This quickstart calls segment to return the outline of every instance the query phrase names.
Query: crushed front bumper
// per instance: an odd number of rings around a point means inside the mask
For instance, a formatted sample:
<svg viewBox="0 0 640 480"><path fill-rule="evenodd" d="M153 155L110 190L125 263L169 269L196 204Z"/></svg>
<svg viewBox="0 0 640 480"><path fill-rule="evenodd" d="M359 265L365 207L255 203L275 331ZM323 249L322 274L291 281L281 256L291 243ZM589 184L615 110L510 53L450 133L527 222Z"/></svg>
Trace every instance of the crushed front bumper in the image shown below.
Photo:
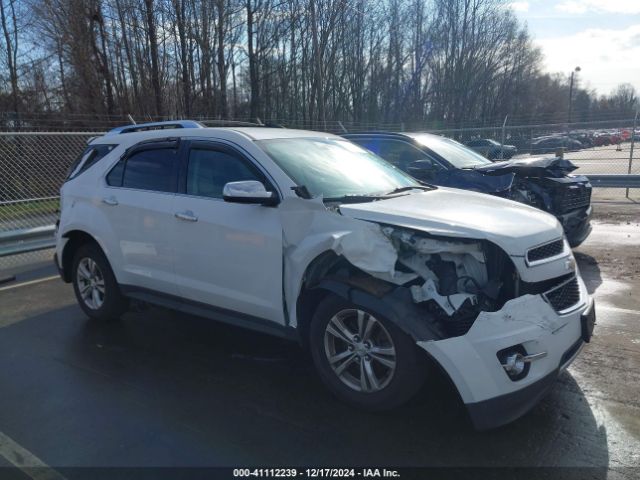
<svg viewBox="0 0 640 480"><path fill-rule="evenodd" d="M525 295L507 302L502 309L496 312L482 312L466 335L435 341L421 341L416 343L426 351L441 365L456 386L476 428L483 429L493 428L509 423L530 410L551 387L559 373L571 363L590 336L595 320L595 307L580 279L580 301L572 311L564 315L558 315L540 295ZM496 353L514 346L520 346L530 355L546 353L532 362L525 377L515 381L510 379Z"/></svg>
<svg viewBox="0 0 640 480"><path fill-rule="evenodd" d="M564 214L556 215L562 225L567 239L571 247L574 248L580 245L588 236L592 229L590 222L593 210L591 204L588 207L574 210Z"/></svg>

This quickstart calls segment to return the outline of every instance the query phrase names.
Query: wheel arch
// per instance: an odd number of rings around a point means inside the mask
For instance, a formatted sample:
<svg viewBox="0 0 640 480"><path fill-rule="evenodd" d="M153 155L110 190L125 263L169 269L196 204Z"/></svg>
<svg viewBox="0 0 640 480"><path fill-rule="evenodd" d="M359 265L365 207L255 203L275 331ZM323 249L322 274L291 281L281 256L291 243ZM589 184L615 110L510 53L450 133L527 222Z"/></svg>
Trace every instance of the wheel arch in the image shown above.
<svg viewBox="0 0 640 480"><path fill-rule="evenodd" d="M97 239L93 236L85 231L77 229L73 229L63 234L62 237L67 239L62 251L61 259L62 275L63 280L69 284L72 280L72 272L73 260L76 252L82 245L93 244L97 246L104 254L104 250Z"/></svg>
<svg viewBox="0 0 640 480"><path fill-rule="evenodd" d="M335 295L355 305L381 314L416 341L442 339L443 335L433 321L414 303L409 289L373 277L349 263L345 258L336 254L332 249L319 255L308 265L303 278L303 282L296 304L297 327L302 344L306 347L309 339L309 325L318 304L329 295Z"/></svg>
<svg viewBox="0 0 640 480"><path fill-rule="evenodd" d="M325 297L331 293L328 289L315 288L326 274L341 261L339 256L332 250L326 250L315 257L307 266L302 277L302 284L295 304L298 336L303 347L308 348L310 322L317 306Z"/></svg>
<svg viewBox="0 0 640 480"><path fill-rule="evenodd" d="M437 372L461 400L460 392L449 371L429 352L417 344L418 341L438 340L442 339L441 333L432 328L428 323L428 318L417 316L414 312L413 303L407 303L408 299L401 289L397 290L401 295L382 296L365 288L351 284L347 279L323 279L316 285L307 291L308 301L305 307L315 306L309 312L308 316L300 317L304 322L300 336L306 350L310 339L310 320L317 305L328 296L335 296L345 300L351 304L382 316L392 323L415 342L415 352L420 361L430 371Z"/></svg>

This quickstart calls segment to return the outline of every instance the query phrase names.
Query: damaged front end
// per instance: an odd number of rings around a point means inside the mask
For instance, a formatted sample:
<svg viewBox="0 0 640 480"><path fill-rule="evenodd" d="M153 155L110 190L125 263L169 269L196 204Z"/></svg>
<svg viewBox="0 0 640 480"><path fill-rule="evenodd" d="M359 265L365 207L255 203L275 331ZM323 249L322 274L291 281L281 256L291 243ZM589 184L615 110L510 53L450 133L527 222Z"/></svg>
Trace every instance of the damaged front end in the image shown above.
<svg viewBox="0 0 640 480"><path fill-rule="evenodd" d="M499 249L485 241L438 238L418 232L386 226L381 229L388 236L398 253L398 268L416 274L417 278L408 286L413 301L424 306L428 314L449 335L456 336L466 333L482 310L492 311L500 307L513 290L510 286L514 280L514 271L507 256Z"/></svg>
<svg viewBox="0 0 640 480"><path fill-rule="evenodd" d="M416 340L437 340L464 335L469 331L481 313L499 311L508 301L527 293L542 294L568 279L567 274L548 281L529 283L521 280L511 259L502 249L488 241L439 237L405 228L363 222L365 226L358 234L345 236L320 271L315 270L305 278L306 288L322 288L330 290L355 303L375 301L376 306L385 305L384 309L399 323L402 329ZM366 232L366 239L361 236L361 232ZM355 300L359 294L360 302Z"/></svg>
<svg viewBox="0 0 640 480"><path fill-rule="evenodd" d="M300 277L296 312L304 312L304 298L320 292L330 292L365 310L385 316L407 334L445 370L458 390L477 428L490 428L509 422L526 412L546 390L561 369L571 362L582 345L581 320L593 306L572 261L570 271L535 282L524 282L517 270L523 266L520 258L517 262L499 246L489 240L442 236L411 228L355 219L340 215L338 208L331 212L319 205L315 215L306 215L307 231L314 244L329 246ZM509 358L517 354L528 360L525 375L514 376L507 370ZM566 246L553 262L565 264L574 258ZM300 255L300 245L291 244L286 267L295 269L290 260Z"/></svg>
<svg viewBox="0 0 640 480"><path fill-rule="evenodd" d="M592 187L587 177L582 175L568 175L578 168L571 161L558 157L552 157L500 162L475 168L474 171L491 177L502 178L507 175L515 175L511 188L500 196L539 208L556 216L562 225L571 246L575 247L581 244L587 237L591 231L590 220L592 212L590 201L591 199Z"/></svg>

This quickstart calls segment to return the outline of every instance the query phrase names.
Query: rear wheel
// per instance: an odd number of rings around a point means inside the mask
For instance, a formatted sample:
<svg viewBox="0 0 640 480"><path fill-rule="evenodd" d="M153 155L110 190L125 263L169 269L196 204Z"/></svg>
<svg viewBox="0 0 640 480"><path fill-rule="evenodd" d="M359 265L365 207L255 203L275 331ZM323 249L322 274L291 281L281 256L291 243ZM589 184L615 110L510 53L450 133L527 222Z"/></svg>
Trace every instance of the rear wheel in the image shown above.
<svg viewBox="0 0 640 480"><path fill-rule="evenodd" d="M93 244L85 244L80 247L74 257L72 273L72 281L77 301L86 315L93 319L106 320L118 317L125 312L128 306L128 301L121 293L112 270L106 258L100 248Z"/></svg>
<svg viewBox="0 0 640 480"><path fill-rule="evenodd" d="M366 310L334 296L329 296L320 303L312 321L310 332L310 346L313 360L324 383L339 398L355 406L369 410L384 410L398 406L407 401L419 390L425 378L426 366L419 355L414 341L394 324L376 312Z"/></svg>

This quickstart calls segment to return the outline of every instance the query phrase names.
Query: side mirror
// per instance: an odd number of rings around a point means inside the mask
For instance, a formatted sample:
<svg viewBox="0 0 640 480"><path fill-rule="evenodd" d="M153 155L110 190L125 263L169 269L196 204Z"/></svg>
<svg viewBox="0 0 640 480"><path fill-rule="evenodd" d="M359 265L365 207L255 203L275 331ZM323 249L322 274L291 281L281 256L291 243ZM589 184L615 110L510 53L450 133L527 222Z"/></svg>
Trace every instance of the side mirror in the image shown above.
<svg viewBox="0 0 640 480"><path fill-rule="evenodd" d="M258 204L268 206L274 206L279 203L279 199L275 193L267 191L261 182L253 180L244 181L230 182L226 184L223 189L223 197L224 201L228 202L250 204Z"/></svg>

